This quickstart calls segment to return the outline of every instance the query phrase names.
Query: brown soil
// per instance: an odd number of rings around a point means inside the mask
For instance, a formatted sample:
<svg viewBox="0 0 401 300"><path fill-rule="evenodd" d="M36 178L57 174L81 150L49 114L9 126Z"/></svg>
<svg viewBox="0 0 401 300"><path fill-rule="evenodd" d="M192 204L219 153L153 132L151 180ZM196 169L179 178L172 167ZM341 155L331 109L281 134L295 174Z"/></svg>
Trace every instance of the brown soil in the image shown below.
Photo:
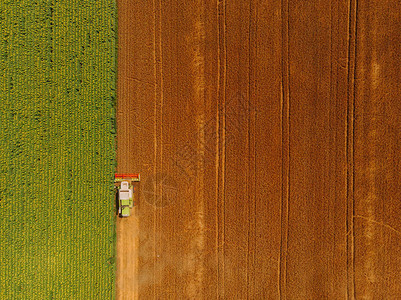
<svg viewBox="0 0 401 300"><path fill-rule="evenodd" d="M268 1L245 0L227 1L137 1L119 0L118 113L118 172L141 172L141 183L138 204L132 217L117 220L117 299L279 299L397 299L400 294L401 207L399 203L401 165L400 120L401 102L397 98L400 93L401 49L400 4L396 1Z"/></svg>

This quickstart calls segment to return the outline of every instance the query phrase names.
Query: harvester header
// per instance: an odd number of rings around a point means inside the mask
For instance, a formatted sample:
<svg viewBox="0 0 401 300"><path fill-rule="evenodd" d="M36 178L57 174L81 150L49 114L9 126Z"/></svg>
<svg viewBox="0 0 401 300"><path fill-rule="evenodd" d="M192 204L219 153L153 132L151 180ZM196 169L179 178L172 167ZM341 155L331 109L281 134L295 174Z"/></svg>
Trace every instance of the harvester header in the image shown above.
<svg viewBox="0 0 401 300"><path fill-rule="evenodd" d="M140 175L137 173L116 173L115 176L115 182L128 181L139 182L140 180Z"/></svg>

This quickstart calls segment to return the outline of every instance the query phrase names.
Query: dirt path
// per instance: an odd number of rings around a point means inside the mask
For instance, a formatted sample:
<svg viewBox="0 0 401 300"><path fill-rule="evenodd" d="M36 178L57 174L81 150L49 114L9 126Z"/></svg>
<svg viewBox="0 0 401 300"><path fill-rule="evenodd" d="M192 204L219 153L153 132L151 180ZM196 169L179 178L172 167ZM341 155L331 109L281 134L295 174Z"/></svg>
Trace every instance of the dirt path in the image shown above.
<svg viewBox="0 0 401 300"><path fill-rule="evenodd" d="M143 172L143 168L140 168L142 160L146 158L147 151L144 152L143 144L137 134L138 111L145 112L134 105L139 102L134 99L145 97L146 94L141 95L144 89L138 87L139 79L146 80L143 76L139 76L132 71L138 68L134 65L134 61L146 58L142 56L149 52L143 45L147 43L148 37L151 32L139 34L141 27L136 27L132 20L139 20L143 15L140 10L133 6L133 1L118 1L119 20L118 37L119 41L118 56L118 91L117 128L118 126L117 139L117 155L118 161L117 172ZM138 299L138 279L139 223L138 209L136 206L132 212L132 216L124 219L117 218L117 270L116 275L117 295L117 299L128 299L126 300ZM149 68L153 69L153 60L150 60L148 65L141 66L145 70ZM142 54L133 51L140 51ZM146 173L142 173L146 177Z"/></svg>
<svg viewBox="0 0 401 300"><path fill-rule="evenodd" d="M400 293L399 276L401 268L398 257L401 225L398 204L400 164L398 143L400 124L397 113L401 107L394 97L400 93L397 75L401 65L394 53L400 53L401 48L390 41L399 39L397 17L400 10L390 9L392 1L380 1L380 8L358 3L354 0L340 2L322 1L258 1L254 0L222 1L137 1L119 0L118 120L118 171L141 172L140 200L134 217L117 221L117 299L247 299L276 299L280 298L317 299L389 298ZM384 11L394 11L389 20Z"/></svg>

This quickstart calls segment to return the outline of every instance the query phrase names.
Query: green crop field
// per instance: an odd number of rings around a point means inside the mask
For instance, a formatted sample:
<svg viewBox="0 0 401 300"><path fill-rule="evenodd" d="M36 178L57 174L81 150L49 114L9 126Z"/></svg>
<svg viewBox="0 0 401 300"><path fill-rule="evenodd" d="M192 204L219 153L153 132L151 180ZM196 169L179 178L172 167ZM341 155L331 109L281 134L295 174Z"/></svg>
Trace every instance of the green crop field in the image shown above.
<svg viewBox="0 0 401 300"><path fill-rule="evenodd" d="M46 0L2 0L0 7L0 299L113 299L115 294L115 219L113 195L113 177L115 166L115 128L116 8L113 0L73 0L67 1Z"/></svg>

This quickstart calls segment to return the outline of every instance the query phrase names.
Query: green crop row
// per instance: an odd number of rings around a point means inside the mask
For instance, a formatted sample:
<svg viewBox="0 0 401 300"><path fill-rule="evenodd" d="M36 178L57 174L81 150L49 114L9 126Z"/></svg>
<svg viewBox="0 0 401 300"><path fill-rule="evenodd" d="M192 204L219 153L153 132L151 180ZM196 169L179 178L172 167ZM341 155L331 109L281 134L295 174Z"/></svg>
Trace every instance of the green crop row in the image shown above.
<svg viewBox="0 0 401 300"><path fill-rule="evenodd" d="M113 299L115 292L115 225L113 190L113 177L115 166L115 144L114 140L115 96L116 8L113 0L86 1L82 0L59 1L5 0L0 2L0 299Z"/></svg>

